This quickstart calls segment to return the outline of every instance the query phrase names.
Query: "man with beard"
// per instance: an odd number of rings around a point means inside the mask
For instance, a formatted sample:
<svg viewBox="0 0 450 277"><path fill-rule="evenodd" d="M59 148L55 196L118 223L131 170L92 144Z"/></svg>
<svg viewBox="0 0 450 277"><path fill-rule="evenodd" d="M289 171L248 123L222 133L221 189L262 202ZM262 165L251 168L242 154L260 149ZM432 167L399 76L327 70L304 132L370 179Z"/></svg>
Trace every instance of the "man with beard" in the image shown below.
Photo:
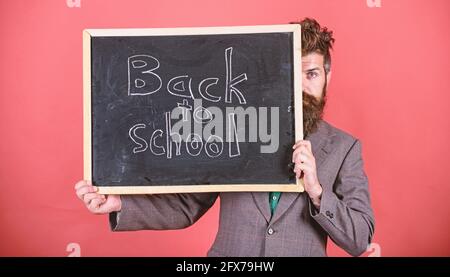
<svg viewBox="0 0 450 277"><path fill-rule="evenodd" d="M110 214L110 223L113 231L181 229L193 225L213 204L219 195L221 199L219 227L214 244L208 252L208 256L325 256L328 237L350 254L356 256L364 252L371 240L374 230L374 220L370 202L367 179L363 167L360 142L353 137L323 121L322 116L325 103L326 91L331 75L331 60L330 51L334 42L331 31L321 27L315 20L307 18L300 22L302 29L302 59L304 120L305 140L298 141L293 147L292 161L296 164L293 169L298 178L303 178L306 193L252 192L220 193L201 193L185 194L104 196L96 193L97 189L85 181L78 182L75 187L77 195L91 212L97 214Z"/></svg>

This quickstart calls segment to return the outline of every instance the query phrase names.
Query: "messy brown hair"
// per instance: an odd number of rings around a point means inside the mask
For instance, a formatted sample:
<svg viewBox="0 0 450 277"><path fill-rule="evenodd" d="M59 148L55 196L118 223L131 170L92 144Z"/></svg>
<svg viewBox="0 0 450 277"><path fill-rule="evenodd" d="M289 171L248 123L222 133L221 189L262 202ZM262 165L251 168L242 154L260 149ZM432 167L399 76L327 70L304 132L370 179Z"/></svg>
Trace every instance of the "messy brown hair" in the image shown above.
<svg viewBox="0 0 450 277"><path fill-rule="evenodd" d="M324 56L324 64L325 72L329 73L331 69L331 59L330 50L332 50L332 47L335 40L333 37L333 32L328 30L326 27L321 27L319 23L314 19L310 18L306 18L299 22L290 22L293 24L301 24L302 53L302 55L305 55L316 52Z"/></svg>

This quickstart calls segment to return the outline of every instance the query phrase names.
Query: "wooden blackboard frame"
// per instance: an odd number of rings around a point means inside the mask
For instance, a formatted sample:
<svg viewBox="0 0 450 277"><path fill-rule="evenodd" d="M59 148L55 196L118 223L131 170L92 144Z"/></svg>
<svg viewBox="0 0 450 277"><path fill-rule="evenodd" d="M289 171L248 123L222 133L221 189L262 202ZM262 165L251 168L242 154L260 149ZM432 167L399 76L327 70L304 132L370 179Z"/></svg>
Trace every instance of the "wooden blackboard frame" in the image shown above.
<svg viewBox="0 0 450 277"><path fill-rule="evenodd" d="M302 93L301 62L301 26L298 24L286 24L280 25L239 26L227 27L206 27L184 28L162 28L140 29L87 29L83 31L83 125L84 132L83 136L84 144L84 180L92 180L92 128L91 85L91 39L94 37L163 36L205 35L224 34L244 34L267 33L293 33L293 54L294 105L295 127L295 141L301 140L303 135ZM214 192L259 191L300 192L304 191L303 181L297 178L296 183L290 184L219 184L195 185L139 186L99 186L99 193L106 194L142 194L175 193Z"/></svg>

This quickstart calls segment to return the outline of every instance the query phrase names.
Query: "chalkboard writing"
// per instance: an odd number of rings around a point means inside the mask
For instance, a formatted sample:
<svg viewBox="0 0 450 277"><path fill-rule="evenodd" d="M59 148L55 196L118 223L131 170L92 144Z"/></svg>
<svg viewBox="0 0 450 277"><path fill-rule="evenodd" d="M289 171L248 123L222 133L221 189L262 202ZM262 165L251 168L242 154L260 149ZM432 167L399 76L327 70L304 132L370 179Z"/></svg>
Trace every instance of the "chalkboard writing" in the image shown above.
<svg viewBox="0 0 450 277"><path fill-rule="evenodd" d="M301 183L295 179L291 166L292 146L302 135L299 25L273 25L267 26L203 28L84 30L84 110L85 178L91 180L106 193L152 193L230 191L303 191Z"/></svg>

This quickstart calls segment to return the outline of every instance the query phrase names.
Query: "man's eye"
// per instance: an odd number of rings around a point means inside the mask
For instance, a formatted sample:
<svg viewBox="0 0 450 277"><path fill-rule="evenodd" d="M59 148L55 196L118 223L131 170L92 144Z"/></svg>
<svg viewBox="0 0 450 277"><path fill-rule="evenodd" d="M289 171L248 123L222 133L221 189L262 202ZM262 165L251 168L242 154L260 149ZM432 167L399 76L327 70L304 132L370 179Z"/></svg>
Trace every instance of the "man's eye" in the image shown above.
<svg viewBox="0 0 450 277"><path fill-rule="evenodd" d="M317 72L307 72L307 78L310 79L314 78L318 76Z"/></svg>

